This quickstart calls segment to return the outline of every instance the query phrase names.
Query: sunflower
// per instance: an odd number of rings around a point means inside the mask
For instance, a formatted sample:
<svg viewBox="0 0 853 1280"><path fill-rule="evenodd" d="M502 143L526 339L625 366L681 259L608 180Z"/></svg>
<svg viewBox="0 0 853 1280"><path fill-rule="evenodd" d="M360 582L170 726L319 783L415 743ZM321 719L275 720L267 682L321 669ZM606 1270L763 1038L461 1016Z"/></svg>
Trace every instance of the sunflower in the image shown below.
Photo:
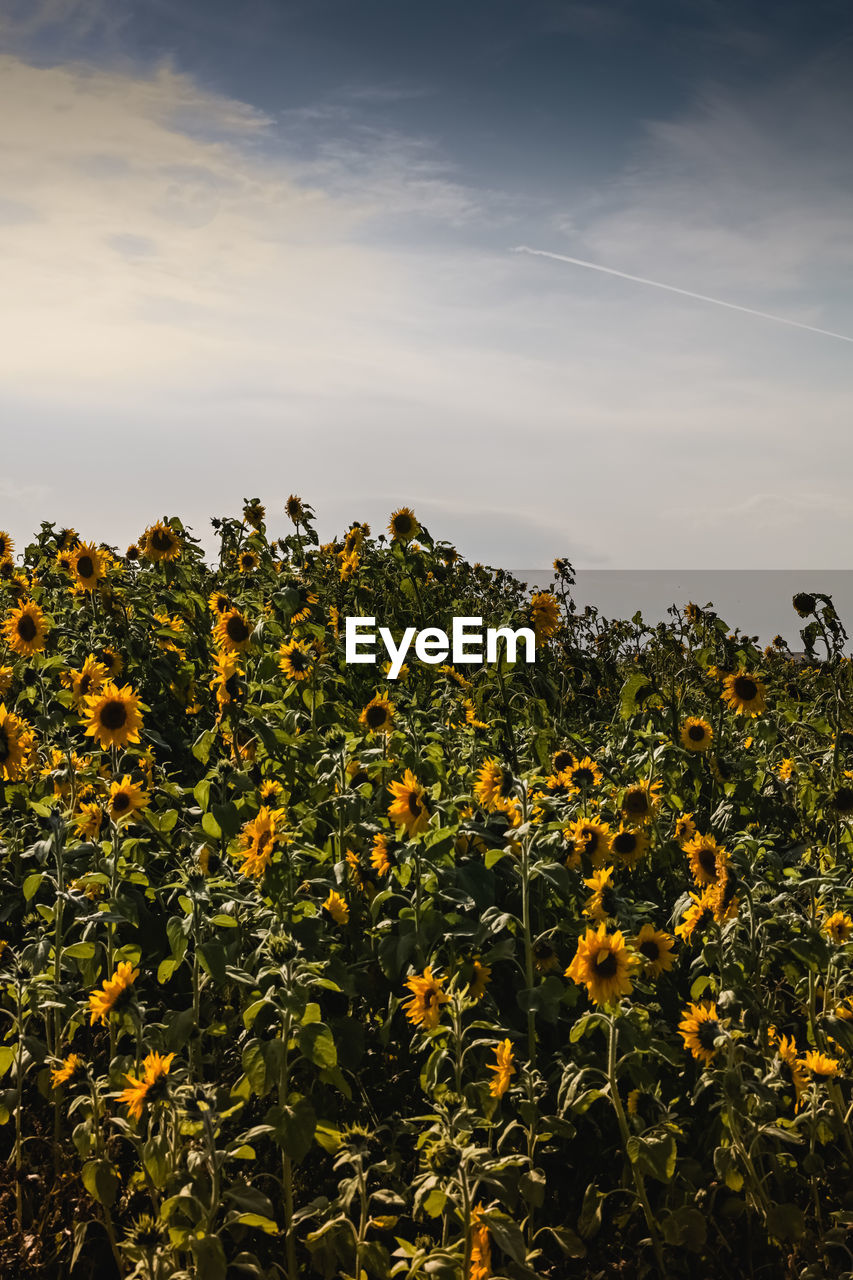
<svg viewBox="0 0 853 1280"><path fill-rule="evenodd" d="M682 814L676 821L674 831L674 838L682 847L697 835L697 828L692 814Z"/></svg>
<svg viewBox="0 0 853 1280"><path fill-rule="evenodd" d="M86 698L82 712L83 718L89 720L84 735L95 737L103 749L110 747L125 747L129 743L139 743L142 718L139 709L139 699L130 686L126 685L120 688L115 683L109 683Z"/></svg>
<svg viewBox="0 0 853 1280"><path fill-rule="evenodd" d="M4 625L4 630L9 647L16 653L24 657L30 657L45 648L46 640L46 626L44 616L38 605L28 599L11 612Z"/></svg>
<svg viewBox="0 0 853 1280"><path fill-rule="evenodd" d="M690 1003L682 1012L682 1020L679 1024L679 1031L686 1047L696 1059L702 1061L706 1066L710 1064L716 1054L715 1041L724 1033L724 1027L718 1015L716 1005L713 1001L704 1001L700 1003Z"/></svg>
<svg viewBox="0 0 853 1280"><path fill-rule="evenodd" d="M90 1023L93 1027L97 1022L107 1023L111 1012L119 1010L130 998L132 986L139 975L139 970L133 968L129 962L120 962L112 978L104 980L101 990L91 992L89 996Z"/></svg>
<svg viewBox="0 0 853 1280"><path fill-rule="evenodd" d="M611 866L595 871L591 877L584 880L584 884L593 891L583 908L583 914L598 923L616 917L616 901L612 881L615 868Z"/></svg>
<svg viewBox="0 0 853 1280"><path fill-rule="evenodd" d="M534 944L532 950L534 963L537 970L542 973L552 972L559 964L557 953L548 938L540 938Z"/></svg>
<svg viewBox="0 0 853 1280"><path fill-rule="evenodd" d="M483 1209L479 1206L475 1206L472 1211L470 1219L470 1240L468 1273L465 1280L489 1280L493 1273L490 1238L488 1224L483 1218Z"/></svg>
<svg viewBox="0 0 853 1280"><path fill-rule="evenodd" d="M170 562L179 558L181 553L181 542L169 525L162 521L158 521L146 530L141 540L141 548L145 557L153 562L162 561Z"/></svg>
<svg viewBox="0 0 853 1280"><path fill-rule="evenodd" d="M594 868L601 865L610 850L610 831L609 824L593 819L579 819L563 830L564 836L572 846L573 851L567 860L567 864L573 868L579 866L582 855L588 857Z"/></svg>
<svg viewBox="0 0 853 1280"><path fill-rule="evenodd" d="M666 932L655 929L653 925L647 923L642 926L634 941L634 948L643 960L645 973L649 976L656 978L673 967L674 961L674 939Z"/></svg>
<svg viewBox="0 0 853 1280"><path fill-rule="evenodd" d="M836 789L830 800L830 806L839 815L845 817L850 816L853 812L853 787L846 785L842 785Z"/></svg>
<svg viewBox="0 0 853 1280"><path fill-rule="evenodd" d="M643 781L627 787L623 795L621 806L623 812L629 820L645 822L650 820L658 807L662 785L660 781Z"/></svg>
<svg viewBox="0 0 853 1280"><path fill-rule="evenodd" d="M550 592L539 592L532 595L529 607L529 614L537 645L553 636L559 627L559 605L557 600Z"/></svg>
<svg viewBox="0 0 853 1280"><path fill-rule="evenodd" d="M783 781L790 781L796 770L796 766L795 762L792 758L786 757L780 763L777 770L778 777Z"/></svg>
<svg viewBox="0 0 853 1280"><path fill-rule="evenodd" d="M105 647L97 650L96 657L100 664L106 668L108 675L114 678L122 672L124 668L124 660L115 650L109 647Z"/></svg>
<svg viewBox="0 0 853 1280"><path fill-rule="evenodd" d="M107 810L113 822L119 824L148 805L149 798L145 791L133 783L129 775L125 775L120 782L116 780L111 783L109 797L107 801Z"/></svg>
<svg viewBox="0 0 853 1280"><path fill-rule="evenodd" d="M465 713L465 723L475 729L485 729L489 727L487 723L479 719L477 713L477 708L471 699L465 699L463 702L463 709Z"/></svg>
<svg viewBox="0 0 853 1280"><path fill-rule="evenodd" d="M596 1004L606 1005L614 1002L619 996L629 994L632 989L631 972L636 962L636 958L629 948L621 931L608 934L605 923L601 923L596 930L588 929L584 937L578 940L577 953L564 974L575 982L586 987L589 998Z"/></svg>
<svg viewBox="0 0 853 1280"><path fill-rule="evenodd" d="M371 865L378 875L385 875L389 873L395 864L389 848L389 836L380 833L374 836L372 849L369 858Z"/></svg>
<svg viewBox="0 0 853 1280"><path fill-rule="evenodd" d="M813 1075L828 1077L833 1077L840 1073L840 1062L836 1059L817 1051L807 1051L801 1061L803 1067Z"/></svg>
<svg viewBox="0 0 853 1280"><path fill-rule="evenodd" d="M392 513L388 527L392 540L396 542L407 543L417 536L420 530L420 526L413 512L407 507L403 507Z"/></svg>
<svg viewBox="0 0 853 1280"><path fill-rule="evenodd" d="M560 748L552 754L551 761L553 772L558 775L574 763L575 759L574 753L567 748Z"/></svg>
<svg viewBox="0 0 853 1280"><path fill-rule="evenodd" d="M702 894L690 893L691 904L675 931L676 935L687 943L695 932L700 931L714 918L714 907L712 897L713 885L704 890Z"/></svg>
<svg viewBox="0 0 853 1280"><path fill-rule="evenodd" d="M294 639L279 648L279 669L291 679L298 682L306 680L311 676L314 666L314 656L308 644Z"/></svg>
<svg viewBox="0 0 853 1280"><path fill-rule="evenodd" d="M684 722L681 729L680 740L685 749L691 752L703 752L707 750L713 737L713 730L711 726L705 719L696 717L688 717Z"/></svg>
<svg viewBox="0 0 853 1280"><path fill-rule="evenodd" d="M71 690L75 706L78 712L82 711L83 704L86 698L100 689L109 674L106 666L98 661L91 652L85 660L80 670L70 669L62 673L60 677L62 684Z"/></svg>
<svg viewBox="0 0 853 1280"><path fill-rule="evenodd" d="M472 967L472 976L468 986L468 993L471 998L479 1000L484 996L487 985L491 982L491 966L483 964L480 959L475 958Z"/></svg>
<svg viewBox="0 0 853 1280"><path fill-rule="evenodd" d="M596 762L588 755L579 760L575 759L559 775L560 781L573 793L586 793L592 788L600 784L602 777L602 771Z"/></svg>
<svg viewBox="0 0 853 1280"><path fill-rule="evenodd" d="M489 1083L489 1091L491 1096L497 1099L501 1099L509 1087L511 1076L516 1073L513 1065L514 1057L511 1042L507 1037L495 1047L496 1064L487 1064L487 1069L495 1073L494 1079Z"/></svg>
<svg viewBox="0 0 853 1280"><path fill-rule="evenodd" d="M0 665L0 696L5 695L10 689L14 675L14 669L10 666Z"/></svg>
<svg viewBox="0 0 853 1280"><path fill-rule="evenodd" d="M139 1121L142 1117L144 1106L162 1099L168 1094L168 1077L175 1054L171 1053L163 1056L156 1052L150 1052L143 1061L141 1078L137 1078L129 1074L124 1075L129 1084L119 1096L119 1101L127 1106L129 1114Z"/></svg>
<svg viewBox="0 0 853 1280"><path fill-rule="evenodd" d="M738 714L743 714L754 718L766 710L766 689L761 680L756 676L741 670L736 673L728 674L724 681L724 689L721 696L730 708Z"/></svg>
<svg viewBox="0 0 853 1280"><path fill-rule="evenodd" d="M11 560L14 553L14 542L8 532L0 530L0 560Z"/></svg>
<svg viewBox="0 0 853 1280"><path fill-rule="evenodd" d="M258 791L262 803L266 804L277 799L283 795L283 788L281 783L274 779L265 779L261 784Z"/></svg>
<svg viewBox="0 0 853 1280"><path fill-rule="evenodd" d="M214 639L217 646L231 652L245 652L251 644L251 628L248 620L238 608L232 607L220 614L214 628Z"/></svg>
<svg viewBox="0 0 853 1280"><path fill-rule="evenodd" d="M243 509L243 515L245 520L258 532L265 521L266 511L264 506L258 498L245 502Z"/></svg>
<svg viewBox="0 0 853 1280"><path fill-rule="evenodd" d="M94 802L81 803L74 821L75 832L81 837L90 840L96 840L99 836L104 817L104 812L100 805Z"/></svg>
<svg viewBox="0 0 853 1280"><path fill-rule="evenodd" d="M139 560L141 556L141 551L138 543L132 543L127 546L125 554L125 559L131 562L135 562Z"/></svg>
<svg viewBox="0 0 853 1280"><path fill-rule="evenodd" d="M444 978L438 974L433 974L431 966L427 966L420 976L414 975L406 980L406 985L412 994L402 1006L409 1021L425 1030L433 1030L438 1026L442 1006L450 1001L450 997L443 991Z"/></svg>
<svg viewBox="0 0 853 1280"><path fill-rule="evenodd" d="M32 732L24 720L8 710L3 702L0 706L0 781L16 781L26 767L27 759L32 742Z"/></svg>
<svg viewBox="0 0 853 1280"><path fill-rule="evenodd" d="M349 921L350 909L344 898L332 889L323 903L323 910L327 912L331 919L337 924L341 926L345 925Z"/></svg>
<svg viewBox="0 0 853 1280"><path fill-rule="evenodd" d="M208 609L215 615L221 615L227 612L232 606L228 596L220 591L215 591L210 594L208 601Z"/></svg>
<svg viewBox="0 0 853 1280"><path fill-rule="evenodd" d="M431 814L425 791L411 770L406 769L402 781L392 781L388 786L394 798L388 809L388 817L398 825L404 827L410 837L417 835L426 829L429 823Z"/></svg>
<svg viewBox="0 0 853 1280"><path fill-rule="evenodd" d="M106 575L106 571L104 561L98 549L92 544L81 543L77 549L72 553L70 560L70 567L76 578L76 585L81 589L87 591L94 591L98 584Z"/></svg>
<svg viewBox="0 0 853 1280"><path fill-rule="evenodd" d="M610 839L610 853L617 858L627 866L632 867L644 858L649 848L649 838L642 829L620 823L619 829L613 833Z"/></svg>
<svg viewBox="0 0 853 1280"><path fill-rule="evenodd" d="M319 599L317 595L309 591L304 586L299 586L295 588L298 597L298 601L290 620L292 625L296 625L308 620L311 615L312 607L318 603Z"/></svg>
<svg viewBox="0 0 853 1280"><path fill-rule="evenodd" d="M771 1026L768 1030L768 1034L771 1044L774 1045L780 1058L789 1069L794 1087L797 1106L799 1108L801 1096L805 1089L807 1083L803 1064L799 1057L794 1037L780 1036L775 1027Z"/></svg>
<svg viewBox="0 0 853 1280"><path fill-rule="evenodd" d="M51 1086L55 1089L71 1081L79 1073L83 1066L83 1059L78 1055L71 1052L61 1063L59 1067L51 1069Z"/></svg>
<svg viewBox="0 0 853 1280"><path fill-rule="evenodd" d="M291 494L288 498L285 504L286 513L290 520L297 526L305 522L305 510L301 498L296 495Z"/></svg>
<svg viewBox="0 0 853 1280"><path fill-rule="evenodd" d="M502 766L496 758L487 760L479 769L474 787L474 794L478 802L487 812L502 811L506 812L511 803L515 798L514 781L511 773Z"/></svg>
<svg viewBox="0 0 853 1280"><path fill-rule="evenodd" d="M391 731L394 715L394 705L388 699L377 693L371 701L365 706L360 715L359 721L368 731L374 733Z"/></svg>
<svg viewBox="0 0 853 1280"><path fill-rule="evenodd" d="M235 852L237 857L242 860L242 873L255 878L261 878L271 864L273 851L278 843L287 840L284 832L285 812L284 808L270 809L264 805L260 809L256 817L243 825L240 836L240 842Z"/></svg>
<svg viewBox="0 0 853 1280"><path fill-rule="evenodd" d="M698 886L710 885L717 882L726 863L728 855L723 847L718 845L713 836L697 834L694 838L683 845L683 850L689 861L690 869Z"/></svg>
<svg viewBox="0 0 853 1280"><path fill-rule="evenodd" d="M239 692L239 680L243 673L238 657L235 653L226 650L215 655L213 676L209 682L209 687L214 694L220 709L231 703L237 696Z"/></svg>
<svg viewBox="0 0 853 1280"><path fill-rule="evenodd" d="M259 566L259 557L255 552L249 549L245 549L239 554L238 561L238 568L240 573L251 573Z"/></svg>
<svg viewBox="0 0 853 1280"><path fill-rule="evenodd" d="M836 911L825 920L822 925L822 931L835 943L839 945L846 943L853 934L853 919L844 912ZM0 762L0 770L2 767L2 762Z"/></svg>

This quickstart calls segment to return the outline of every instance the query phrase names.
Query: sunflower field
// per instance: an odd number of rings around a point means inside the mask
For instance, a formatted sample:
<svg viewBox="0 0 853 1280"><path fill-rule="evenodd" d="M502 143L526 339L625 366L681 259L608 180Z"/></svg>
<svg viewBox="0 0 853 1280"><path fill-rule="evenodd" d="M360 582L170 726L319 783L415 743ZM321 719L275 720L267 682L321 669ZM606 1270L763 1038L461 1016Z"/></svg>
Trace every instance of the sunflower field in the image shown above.
<svg viewBox="0 0 853 1280"><path fill-rule="evenodd" d="M853 684L844 628L826 595L796 595L804 653L733 631L709 606L672 607L667 624L609 620L573 604L571 565L556 560L551 590L531 593L511 575L466 562L402 507L379 537L357 522L335 542L320 546L310 506L291 496L274 539L259 499L213 524L219 552L212 562L178 518L158 520L124 553L48 523L21 553L0 533L0 1176L1 1276L158 1279L545 1280L618 1277L853 1277ZM427 664L410 657L395 681L386 667L345 663L345 617L374 617L394 634L475 615L489 626L534 629L536 663Z"/></svg>

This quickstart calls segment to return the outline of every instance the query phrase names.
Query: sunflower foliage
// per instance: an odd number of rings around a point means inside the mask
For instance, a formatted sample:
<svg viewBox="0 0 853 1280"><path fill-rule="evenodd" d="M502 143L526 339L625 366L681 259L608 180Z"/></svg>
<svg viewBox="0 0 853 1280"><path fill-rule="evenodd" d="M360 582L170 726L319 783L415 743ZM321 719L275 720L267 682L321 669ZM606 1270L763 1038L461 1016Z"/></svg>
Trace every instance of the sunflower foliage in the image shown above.
<svg viewBox="0 0 853 1280"><path fill-rule="evenodd" d="M467 562L402 507L377 538L362 521L321 546L310 505L291 495L274 538L259 498L246 500L241 517L213 520L219 553L212 563L178 518L156 520L125 553L46 523L21 556L0 532L0 1119L3 1275L136 1277L140 1280L324 1277L470 1280L626 1276L852 1276L853 1056L853 701L846 632L827 595L797 594L805 656L732 630L709 606L672 609L666 624L608 619L574 604L572 566L556 560L551 590L531 593L511 575ZM453 665L409 661L393 682L384 667L345 664L344 618L371 615L395 635L462 616L536 631L536 662Z"/></svg>

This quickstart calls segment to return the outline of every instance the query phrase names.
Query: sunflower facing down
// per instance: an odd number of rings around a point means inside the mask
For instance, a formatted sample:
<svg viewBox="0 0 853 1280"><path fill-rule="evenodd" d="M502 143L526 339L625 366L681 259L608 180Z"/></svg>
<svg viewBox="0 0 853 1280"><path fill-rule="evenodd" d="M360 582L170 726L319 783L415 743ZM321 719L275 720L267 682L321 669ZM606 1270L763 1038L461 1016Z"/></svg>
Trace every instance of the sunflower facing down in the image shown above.
<svg viewBox="0 0 853 1280"><path fill-rule="evenodd" d="M133 783L129 775L125 775L120 781L114 780L110 786L110 792L107 804L107 809L110 817L114 823L119 824L125 821L135 813L144 809L149 804L149 797L142 788Z"/></svg>
<svg viewBox="0 0 853 1280"><path fill-rule="evenodd" d="M11 612L4 625L4 631L8 645L17 654L24 657L30 657L44 649L46 644L46 626L44 616L38 605L28 599Z"/></svg>
<svg viewBox="0 0 853 1280"><path fill-rule="evenodd" d="M495 1073L489 1085L489 1092L492 1097L499 1099L503 1097L510 1085L511 1076L515 1074L514 1057L511 1042L507 1037L495 1047L496 1063L487 1065L487 1069Z"/></svg>
<svg viewBox="0 0 853 1280"><path fill-rule="evenodd" d="M127 1106L129 1112L137 1121L141 1120L144 1106L165 1099L168 1094L168 1077L175 1054L171 1053L163 1056L156 1052L150 1052L142 1062L142 1075L138 1078L126 1073L127 1086L118 1099Z"/></svg>
<svg viewBox="0 0 853 1280"><path fill-rule="evenodd" d="M310 677L314 667L314 656L307 644L294 639L279 648L279 669L292 680L299 682L306 680Z"/></svg>
<svg viewBox="0 0 853 1280"><path fill-rule="evenodd" d="M591 819L578 819L563 830L563 835L571 846L572 851L566 861L570 868L575 869L580 866L582 856L586 856L590 861L593 868L599 867L607 856L610 849L610 829L607 823Z"/></svg>
<svg viewBox="0 0 853 1280"><path fill-rule="evenodd" d="M129 1000L132 993L131 989L140 972L128 962L120 962L112 978L104 980L101 990L91 992L89 996L90 1022L92 1026L99 1022L106 1024L111 1013L120 1009Z"/></svg>
<svg viewBox="0 0 853 1280"><path fill-rule="evenodd" d="M218 647L230 652L244 652L249 648L251 643L252 629L247 619L237 607L231 607L224 612L220 612L214 628L214 640Z"/></svg>
<svg viewBox="0 0 853 1280"><path fill-rule="evenodd" d="M425 791L411 770L406 769L402 781L392 781L389 786L393 799L388 809L388 817L399 826L403 826L410 837L417 835L426 829L429 823L431 814Z"/></svg>
<svg viewBox="0 0 853 1280"><path fill-rule="evenodd" d="M636 963L636 957L627 944L621 931L608 934L605 922L601 923L597 930L588 929L584 937L578 940L577 952L572 962L565 972L567 976L577 983L586 987L589 998L594 1004L607 1005L615 1002L620 996L629 994L633 988L631 972Z"/></svg>
<svg viewBox="0 0 853 1280"><path fill-rule="evenodd" d="M441 1013L441 1006L449 1002L450 998L443 990L444 978L439 974L433 974L431 966L427 966L420 976L414 975L406 980L406 984L412 995L402 1006L409 1021L425 1030L434 1030L438 1025Z"/></svg>
<svg viewBox="0 0 853 1280"><path fill-rule="evenodd" d="M405 544L415 538L420 531L420 526L412 510L407 507L403 507L392 513L390 518L388 529L393 541Z"/></svg>
<svg viewBox="0 0 853 1280"><path fill-rule="evenodd" d="M110 747L124 747L131 743L139 743L142 718L139 708L139 699L130 686L126 685L120 688L115 683L109 683L85 699L83 718L88 722L85 731L86 736L93 736L104 750Z"/></svg>
<svg viewBox="0 0 853 1280"><path fill-rule="evenodd" d="M724 681L724 688L721 696L732 711L754 718L766 711L766 688L758 677L741 670L741 671L727 675Z"/></svg>
<svg viewBox="0 0 853 1280"><path fill-rule="evenodd" d="M177 560L181 554L181 542L169 525L162 521L158 521L146 530L141 540L141 549L144 556L152 562L164 561L169 562Z"/></svg>
<svg viewBox="0 0 853 1280"><path fill-rule="evenodd" d="M668 934L647 923L642 926L634 941L634 948L642 958L644 971L647 976L656 978L673 967L674 961L674 939Z"/></svg>
<svg viewBox="0 0 853 1280"><path fill-rule="evenodd" d="M682 1020L679 1024L679 1031L686 1047L696 1059L702 1061L706 1066L710 1064L716 1054L715 1041L726 1032L724 1026L718 1015L715 1001L704 1001L700 1003L690 1003L682 1012Z"/></svg>
<svg viewBox="0 0 853 1280"><path fill-rule="evenodd" d="M680 740L685 749L691 752L700 753L707 750L713 738L713 729L706 719L695 717L688 717L682 726L680 734Z"/></svg>
<svg viewBox="0 0 853 1280"><path fill-rule="evenodd" d="M559 627L559 605L557 599L549 592L534 593L530 600L529 614L537 645L555 634Z"/></svg>
<svg viewBox="0 0 853 1280"><path fill-rule="evenodd" d="M394 705L388 699L377 693L371 701L365 706L360 715L359 722L371 733L389 732L393 724L394 712Z"/></svg>
<svg viewBox="0 0 853 1280"><path fill-rule="evenodd" d="M24 721L6 708L5 704L0 704L0 781L16 781L25 769L32 741L32 732Z"/></svg>
<svg viewBox="0 0 853 1280"><path fill-rule="evenodd" d="M710 885L717 882L727 862L728 855L725 849L717 844L715 838L709 835L697 834L694 838L683 845L684 852L688 859L691 872L697 885L702 886Z"/></svg>

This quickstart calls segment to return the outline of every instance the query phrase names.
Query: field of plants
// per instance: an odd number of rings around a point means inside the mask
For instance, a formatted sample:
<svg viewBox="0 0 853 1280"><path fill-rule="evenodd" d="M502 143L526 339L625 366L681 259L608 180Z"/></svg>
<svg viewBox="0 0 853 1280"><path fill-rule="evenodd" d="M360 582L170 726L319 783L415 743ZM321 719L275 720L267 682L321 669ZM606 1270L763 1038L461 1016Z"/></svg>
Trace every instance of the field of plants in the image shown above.
<svg viewBox="0 0 853 1280"><path fill-rule="evenodd" d="M836 1278L853 1276L853 686L844 630L827 596L796 595L804 656L735 631L707 605L685 603L656 628L574 608L571 565L556 560L551 590L531 594L510 575L467 563L402 507L378 533L357 522L335 542L320 546L310 506L293 495L270 533L261 501L247 500L241 517L213 520L219 550L212 561L177 517L156 521L124 553L48 523L24 550L0 532L0 1274L33 1278L453 1280L672 1277ZM395 633L479 615L486 625L534 628L536 664L428 665L411 657L395 682L380 665L346 665L342 632L347 615L371 615Z"/></svg>

